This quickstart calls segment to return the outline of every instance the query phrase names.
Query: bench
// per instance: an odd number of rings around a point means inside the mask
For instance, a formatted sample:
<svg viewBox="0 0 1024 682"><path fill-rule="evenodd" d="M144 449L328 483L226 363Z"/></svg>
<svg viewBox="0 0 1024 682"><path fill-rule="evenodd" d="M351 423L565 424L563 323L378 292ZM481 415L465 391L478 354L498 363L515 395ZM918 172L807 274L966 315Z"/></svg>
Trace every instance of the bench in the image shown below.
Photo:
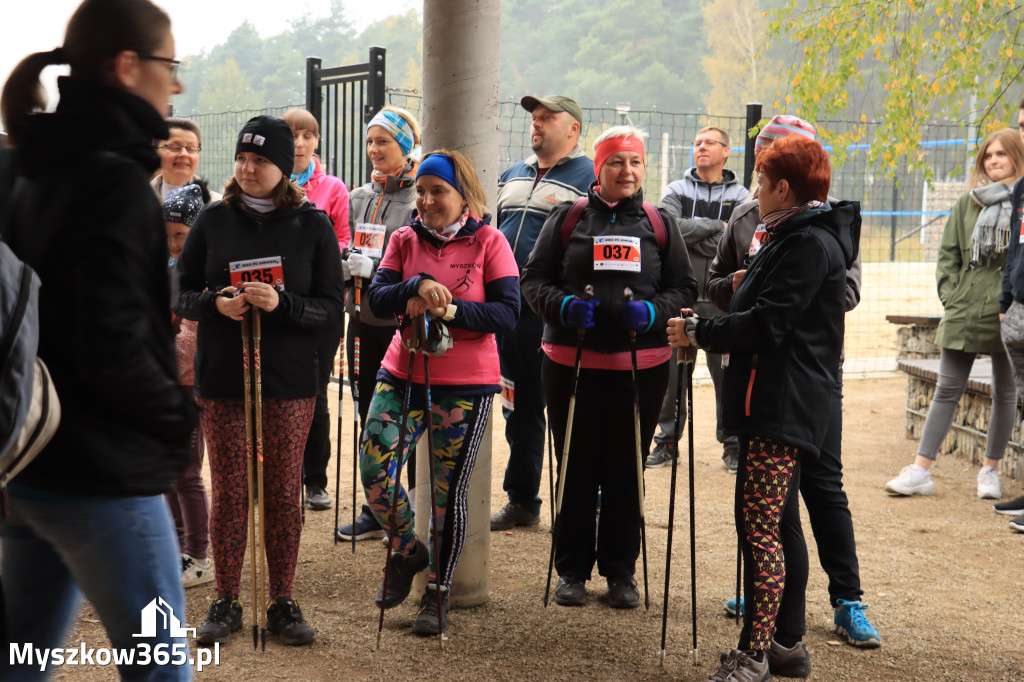
<svg viewBox="0 0 1024 682"><path fill-rule="evenodd" d="M904 315L893 314L885 316L888 322L899 326L897 330L897 361L908 359L937 359L940 355L940 350L934 343L938 324L941 319L941 315Z"/></svg>
<svg viewBox="0 0 1024 682"><path fill-rule="evenodd" d="M980 355L974 362L965 392L954 414L952 427L940 446L938 456L955 455L973 465L981 465L984 459L991 416L992 384L992 370L990 358ZM938 378L939 359L935 358L898 360L897 366L907 375L906 437L920 440ZM1000 473L1019 479L1024 475L1024 437L1020 424L1024 416L1020 401L1018 401L1017 417L1009 446L999 466Z"/></svg>

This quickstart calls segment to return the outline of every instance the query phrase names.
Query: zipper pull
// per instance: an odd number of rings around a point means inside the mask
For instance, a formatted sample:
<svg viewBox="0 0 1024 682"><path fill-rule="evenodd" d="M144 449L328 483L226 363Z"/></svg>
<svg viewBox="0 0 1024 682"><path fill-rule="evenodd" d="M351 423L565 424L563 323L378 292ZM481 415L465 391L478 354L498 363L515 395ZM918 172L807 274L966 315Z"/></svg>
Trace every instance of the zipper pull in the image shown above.
<svg viewBox="0 0 1024 682"><path fill-rule="evenodd" d="M617 214L613 212L612 214L611 223L615 223Z"/></svg>

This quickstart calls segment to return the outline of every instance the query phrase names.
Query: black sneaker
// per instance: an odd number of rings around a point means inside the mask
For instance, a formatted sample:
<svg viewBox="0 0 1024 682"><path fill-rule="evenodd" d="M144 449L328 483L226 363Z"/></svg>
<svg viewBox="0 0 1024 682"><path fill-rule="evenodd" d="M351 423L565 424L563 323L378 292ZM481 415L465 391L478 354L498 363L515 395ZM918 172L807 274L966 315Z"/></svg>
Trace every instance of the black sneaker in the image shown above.
<svg viewBox="0 0 1024 682"><path fill-rule="evenodd" d="M645 468L651 469L656 468L661 468L670 465L676 453L676 446L671 443L658 443L654 449L645 460Z"/></svg>
<svg viewBox="0 0 1024 682"><path fill-rule="evenodd" d="M435 635L440 633L439 624L436 586L428 584L422 597L419 611L412 627L412 632L421 635ZM449 591L442 587L441 598L441 614L440 621L443 625L444 632L448 630L448 614L450 609L449 598Z"/></svg>
<svg viewBox="0 0 1024 682"><path fill-rule="evenodd" d="M1024 533L1024 514L1021 514L1010 521L1008 525L1012 529L1018 532Z"/></svg>
<svg viewBox="0 0 1024 682"><path fill-rule="evenodd" d="M726 447L723 452L722 458L723 464L730 473L737 473L739 464L739 449L735 447Z"/></svg>
<svg viewBox="0 0 1024 682"><path fill-rule="evenodd" d="M798 678L805 678L810 675L811 667L808 647L804 641L799 641L792 648L787 648L773 640L767 654L768 665L771 674L783 677Z"/></svg>
<svg viewBox="0 0 1024 682"><path fill-rule="evenodd" d="M998 503L993 506L995 512L1003 515L1016 516L1024 514L1024 496L1021 496L1013 500Z"/></svg>
<svg viewBox="0 0 1024 682"><path fill-rule="evenodd" d="M585 580L575 578L567 576L560 576L556 585L554 593L554 600L556 604L564 606L582 606L586 605L586 601Z"/></svg>
<svg viewBox="0 0 1024 682"><path fill-rule="evenodd" d="M280 596L267 605L267 627L270 632L278 635L279 639L283 644L292 645L303 645L311 643L315 640L315 634L313 629L304 619L298 603L288 596Z"/></svg>
<svg viewBox="0 0 1024 682"><path fill-rule="evenodd" d="M217 643L224 643L228 641L231 632L238 631L242 625L242 606L239 600L228 595L220 596L211 604L206 621L198 628L196 638L197 643L203 645L211 645Z"/></svg>
<svg viewBox="0 0 1024 682"><path fill-rule="evenodd" d="M414 576L426 568L429 562L428 548L420 541L416 539L413 552L406 556L396 553L392 555L388 579L388 587L386 601L383 595L383 586L379 588L375 598L375 602L378 608L385 602L385 608L392 608L403 602L408 596Z"/></svg>
<svg viewBox="0 0 1024 682"><path fill-rule="evenodd" d="M540 521L540 514L532 512L523 505L512 502L507 502L498 512L491 516L490 521L490 527L491 531L501 531L508 530L518 526L531 526L538 525Z"/></svg>
<svg viewBox="0 0 1024 682"><path fill-rule="evenodd" d="M330 509L332 505L331 501L324 488L313 485L311 486L306 486L306 505L310 510L320 511Z"/></svg>
<svg viewBox="0 0 1024 682"><path fill-rule="evenodd" d="M336 533L339 540L347 542L351 541L354 533L356 541L384 538L387 534L367 505L363 505L360 515L357 518L354 525L350 524L337 528Z"/></svg>
<svg viewBox="0 0 1024 682"><path fill-rule="evenodd" d="M635 608L640 605L640 597L635 579L631 577L623 578L607 578L608 590L608 605L613 608L620 609Z"/></svg>

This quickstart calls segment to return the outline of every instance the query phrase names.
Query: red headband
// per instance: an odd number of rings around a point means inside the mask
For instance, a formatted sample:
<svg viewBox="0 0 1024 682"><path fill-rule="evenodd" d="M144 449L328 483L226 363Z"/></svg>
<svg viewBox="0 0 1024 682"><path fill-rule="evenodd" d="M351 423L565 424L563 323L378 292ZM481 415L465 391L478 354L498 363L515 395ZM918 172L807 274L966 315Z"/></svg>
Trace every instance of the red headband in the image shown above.
<svg viewBox="0 0 1024 682"><path fill-rule="evenodd" d="M595 145L595 158L594 162L595 174L599 181L601 169L609 157L618 152L629 151L638 153L645 162L645 151L643 141L635 137L612 137L604 140Z"/></svg>

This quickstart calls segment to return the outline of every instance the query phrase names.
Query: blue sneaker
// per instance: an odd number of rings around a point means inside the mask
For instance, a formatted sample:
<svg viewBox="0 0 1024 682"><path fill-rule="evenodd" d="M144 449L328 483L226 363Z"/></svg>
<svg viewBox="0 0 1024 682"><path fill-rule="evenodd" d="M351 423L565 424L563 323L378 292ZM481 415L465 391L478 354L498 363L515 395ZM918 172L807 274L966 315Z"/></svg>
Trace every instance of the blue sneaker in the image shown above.
<svg viewBox="0 0 1024 682"><path fill-rule="evenodd" d="M851 602L839 598L834 613L835 632L844 636L851 645L863 648L877 648L881 646L883 640L876 628L872 626L864 612L869 608L859 601Z"/></svg>
<svg viewBox="0 0 1024 682"><path fill-rule="evenodd" d="M726 614L730 617L735 617L737 614L737 600L733 598L726 601L724 607ZM744 608L744 600L741 596L739 600L739 615L742 616Z"/></svg>

